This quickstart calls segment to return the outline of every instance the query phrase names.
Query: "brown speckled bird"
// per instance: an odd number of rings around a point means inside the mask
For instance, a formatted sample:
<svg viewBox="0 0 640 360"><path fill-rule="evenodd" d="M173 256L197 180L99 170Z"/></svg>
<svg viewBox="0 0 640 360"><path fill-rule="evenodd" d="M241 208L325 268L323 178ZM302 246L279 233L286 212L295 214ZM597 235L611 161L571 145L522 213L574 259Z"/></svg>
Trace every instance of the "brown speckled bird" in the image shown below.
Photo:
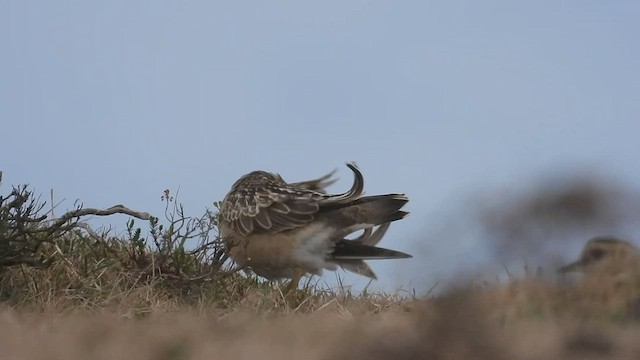
<svg viewBox="0 0 640 360"><path fill-rule="evenodd" d="M577 272L581 272L586 274L611 275L632 271L637 271L640 263L640 253L636 247L629 242L610 236L603 236L590 239L585 245L578 260L560 268L559 273Z"/></svg>
<svg viewBox="0 0 640 360"><path fill-rule="evenodd" d="M391 194L361 197L364 184L363 176L354 164L346 164L354 172L355 178L352 188L343 194L325 194L325 187L335 182L331 178L333 172L315 180L288 184L279 175L263 171L255 171L245 175L235 182L223 201L221 207L222 222L220 232L231 258L241 267L249 267L257 274L271 280L285 278L292 279L286 291L296 289L301 276L308 274L321 274L324 269L334 270L338 267L372 278L376 276L363 260L409 258L408 254L375 246L383 237L391 222L404 218L408 213L400 210L409 200L404 194ZM344 237L361 230L365 232L358 238L349 240Z"/></svg>

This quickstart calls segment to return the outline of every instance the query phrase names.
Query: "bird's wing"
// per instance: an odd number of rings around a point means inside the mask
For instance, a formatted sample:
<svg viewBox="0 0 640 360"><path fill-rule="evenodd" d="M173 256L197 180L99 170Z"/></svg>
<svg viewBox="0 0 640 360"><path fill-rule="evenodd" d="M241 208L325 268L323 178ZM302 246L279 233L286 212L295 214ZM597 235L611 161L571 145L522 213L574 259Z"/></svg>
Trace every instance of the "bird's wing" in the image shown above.
<svg viewBox="0 0 640 360"><path fill-rule="evenodd" d="M299 227L313 221L313 216L319 209L319 200L323 197L319 194L305 189L297 189L290 186L274 175L266 173L258 173L254 172L244 177L245 182L231 191L224 199L221 209L221 213L225 221L230 224L235 233L244 236L254 233L275 233Z"/></svg>
<svg viewBox="0 0 640 360"><path fill-rule="evenodd" d="M362 235L355 239L354 240L364 245L370 246L374 246L378 244L381 240L389 228L391 223L387 221L387 223L382 224L377 227L376 231L373 231L373 227L365 229Z"/></svg>
<svg viewBox="0 0 640 360"><path fill-rule="evenodd" d="M354 184L348 192L342 194L330 195L308 189L295 184L287 184L279 175L261 171L255 171L240 178L234 185L223 201L221 208L222 217L231 227L234 232L242 237L254 233L276 233L300 227L309 223L314 220L314 215L319 211L321 206L327 204L338 204L351 201L362 193L363 185L363 179L361 174L353 164L347 164L355 173Z"/></svg>
<svg viewBox="0 0 640 360"><path fill-rule="evenodd" d="M335 173L337 169L323 176L316 179L305 181L293 183L289 184L293 187L302 188L319 192L326 193L326 188L331 185L335 183L338 179L332 178Z"/></svg>

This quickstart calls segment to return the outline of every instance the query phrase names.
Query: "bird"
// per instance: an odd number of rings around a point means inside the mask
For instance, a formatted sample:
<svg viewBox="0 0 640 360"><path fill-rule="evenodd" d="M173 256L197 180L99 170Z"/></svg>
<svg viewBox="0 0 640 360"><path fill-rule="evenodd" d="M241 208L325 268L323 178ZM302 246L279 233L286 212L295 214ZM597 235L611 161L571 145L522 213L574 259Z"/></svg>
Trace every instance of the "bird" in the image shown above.
<svg viewBox="0 0 640 360"><path fill-rule="evenodd" d="M603 314L621 314L626 317L632 318L638 316L640 309L640 250L630 242L613 236L600 236L588 240L581 253L579 259L558 269L561 274L576 272L581 273L580 281L576 283L570 281L564 284L576 286L571 288L571 303L578 309L596 309Z"/></svg>
<svg viewBox="0 0 640 360"><path fill-rule="evenodd" d="M409 213L400 209L409 201L405 194L394 193L381 195L363 196L364 184L363 175L354 163L346 163L347 167L354 173L354 183L349 191L339 194L327 194L326 187L336 182L332 177L335 171L317 179L300 182L288 183L278 174L260 170L251 172L239 178L232 186L220 205L220 235L230 258L241 268L249 268L258 275L270 280L291 279L284 292L296 290L301 277L307 275L321 275L325 269L332 270L339 268L374 279L377 277L364 260L412 258L409 254L376 246L384 236L392 222L402 219ZM359 231L364 231L359 237L350 240L346 237Z"/></svg>
<svg viewBox="0 0 640 360"><path fill-rule="evenodd" d="M609 276L618 275L627 272L638 272L640 263L640 251L631 243L613 236L599 236L588 240L581 253L579 259L558 269L559 273L581 272L586 275L594 276Z"/></svg>

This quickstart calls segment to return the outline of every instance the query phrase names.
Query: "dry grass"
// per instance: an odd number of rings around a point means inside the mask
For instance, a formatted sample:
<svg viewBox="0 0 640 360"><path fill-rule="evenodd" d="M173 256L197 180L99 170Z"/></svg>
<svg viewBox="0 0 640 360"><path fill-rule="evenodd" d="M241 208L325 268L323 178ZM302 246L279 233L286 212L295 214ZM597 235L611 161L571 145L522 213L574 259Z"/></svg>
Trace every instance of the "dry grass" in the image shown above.
<svg viewBox="0 0 640 360"><path fill-rule="evenodd" d="M482 288L463 288L434 298L408 299L378 295L360 297L312 292L301 300L309 304L297 308L287 307L274 292L247 287L245 295L235 308L223 308L213 305L180 303L170 297L160 298L145 289L146 300L154 299L142 317L127 307L145 297L133 292L125 300L133 302L127 306L61 307L57 305L36 311L17 307L5 306L0 312L0 346L4 359L111 359L116 358L161 359L259 358L272 359L534 359L637 359L640 355L640 328L634 315L635 296L625 300L626 292L611 303L606 300L613 297L592 296L593 285L559 286L532 280L523 280Z"/></svg>
<svg viewBox="0 0 640 360"><path fill-rule="evenodd" d="M174 283L160 277L139 277L140 273L114 264L98 272L88 270L87 275L70 257L45 269L36 269L26 266L5 269L0 280L4 296L0 310L0 346L3 358L20 359L111 359L116 358L161 359L259 358L272 359L464 359L568 359L601 358L634 359L640 356L638 316L640 309L639 273L612 280L589 278L577 284L553 284L535 278L516 280L501 284L466 285L435 297L412 298L398 294L372 294L360 295L311 287L300 291L295 298L285 299L278 286L235 274L204 282Z"/></svg>
<svg viewBox="0 0 640 360"><path fill-rule="evenodd" d="M640 270L615 277L590 277L576 284L553 283L536 278L513 279L506 283L464 285L437 296L412 297L407 294L353 294L343 289L335 290L309 286L286 299L278 285L236 272L220 275L230 267L216 241L216 213L210 212L196 219L186 217L180 206L167 216L168 225L163 228L156 219L151 220L149 241L130 222L125 236L115 237L70 225L55 237L40 237L40 230L48 225L29 220L19 226L8 207L0 207L0 240L0 254L10 266L0 266L0 359L201 359L222 358L245 359L545 359L640 359ZM183 240L188 238L197 239L202 246L198 251L187 251ZM22 244L43 243L29 251L28 262L21 262ZM13 232L12 243L3 234ZM167 204L174 199L166 195Z"/></svg>
<svg viewBox="0 0 640 360"><path fill-rule="evenodd" d="M467 359L597 359L601 358L636 359L640 354L638 317L640 293L637 283L640 274L631 274L621 279L588 278L576 284L551 283L535 278L530 278L480 286L466 285L435 297L414 298L379 293L360 295L311 287L300 291L294 299L285 299L276 285L237 275L218 278L214 281L182 284L164 283L161 278L137 279L125 268L111 267L89 281L87 276L80 281L68 262L56 262L54 266L40 270L27 267L5 269L2 280L3 289L11 289L14 293L4 299L0 314L0 346L4 359L102 359L125 358L148 359L203 359L232 357L238 359Z"/></svg>

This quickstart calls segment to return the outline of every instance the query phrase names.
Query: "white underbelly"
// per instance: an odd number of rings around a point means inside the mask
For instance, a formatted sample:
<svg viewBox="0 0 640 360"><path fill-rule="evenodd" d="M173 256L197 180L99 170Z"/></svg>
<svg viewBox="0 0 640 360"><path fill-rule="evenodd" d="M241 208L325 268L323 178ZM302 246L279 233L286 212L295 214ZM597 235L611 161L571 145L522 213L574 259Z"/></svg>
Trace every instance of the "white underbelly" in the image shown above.
<svg viewBox="0 0 640 360"><path fill-rule="evenodd" d="M307 271L314 274L321 274L323 269L335 269L335 265L327 262L328 255L333 251L333 237L335 234L335 230L329 227L323 226L317 226L299 234L296 246L293 252L294 259Z"/></svg>

